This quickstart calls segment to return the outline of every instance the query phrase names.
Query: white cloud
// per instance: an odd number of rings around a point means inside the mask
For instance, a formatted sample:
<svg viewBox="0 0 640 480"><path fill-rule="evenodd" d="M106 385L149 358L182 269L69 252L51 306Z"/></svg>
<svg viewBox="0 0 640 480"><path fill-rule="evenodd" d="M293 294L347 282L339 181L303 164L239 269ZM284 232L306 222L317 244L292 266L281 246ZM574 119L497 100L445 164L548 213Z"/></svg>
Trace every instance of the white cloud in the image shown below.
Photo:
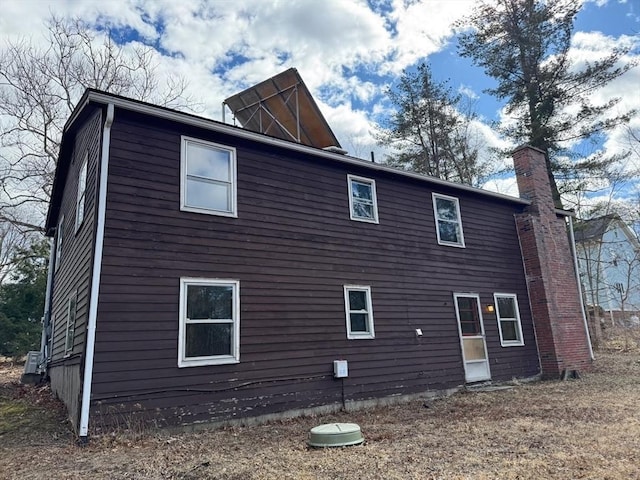
<svg viewBox="0 0 640 480"><path fill-rule="evenodd" d="M515 176L508 176L503 178L493 179L485 183L482 187L487 190L499 193L516 197L519 197L519 192Z"/></svg>
<svg viewBox="0 0 640 480"><path fill-rule="evenodd" d="M387 153L385 149L377 146L372 129L370 119L365 111L353 109L350 104L343 104L336 107L332 107L318 102L320 107L333 131L344 149L348 151L350 155L360 158L369 159L372 150L377 161L381 161Z"/></svg>
<svg viewBox="0 0 640 480"><path fill-rule="evenodd" d="M461 84L459 88L458 87L458 92L463 95L470 99L475 100L480 98L480 97L471 87L467 85Z"/></svg>
<svg viewBox="0 0 640 480"><path fill-rule="evenodd" d="M471 10L476 3L472 0L458 0L454 1L440 0L421 1L392 0L392 11L388 18L390 23L395 26L396 34L393 39L393 56L380 70L397 74L407 67L421 59L444 48L452 35L452 24Z"/></svg>
<svg viewBox="0 0 640 480"><path fill-rule="evenodd" d="M0 28L3 40L15 40L22 36L42 37L42 22L53 12L61 16L79 16L92 24L108 22L113 28L137 32L140 39L160 48L156 55L159 77L180 74L190 81L190 94L202 102L201 115L220 120L221 103L224 98L291 67L297 68L339 139L353 154L367 158L372 149L380 161L384 155L372 136L373 122L391 113L383 95L387 83L404 69L443 49L452 38L452 24L472 9L476 2L472 0L326 0L322 2L311 0L266 1L262 0L221 0L213 1L189 0L125 0L100 2L96 0L9 0L3 2ZM613 47L640 41L637 37L612 38L597 32L575 32L571 52L572 58L581 65L611 51ZM621 96L620 109L640 108L640 67L594 93L593 99L596 104L614 96ZM475 123L474 128L477 139L487 146L482 155L489 155L488 147L508 148L507 143L485 124ZM624 149L624 129L617 129L609 135L604 145L611 152ZM471 79L458 90L470 99L478 99ZM505 179L495 185L502 191L514 191ZM606 0L593 0L601 7ZM503 167L509 160L501 160Z"/></svg>

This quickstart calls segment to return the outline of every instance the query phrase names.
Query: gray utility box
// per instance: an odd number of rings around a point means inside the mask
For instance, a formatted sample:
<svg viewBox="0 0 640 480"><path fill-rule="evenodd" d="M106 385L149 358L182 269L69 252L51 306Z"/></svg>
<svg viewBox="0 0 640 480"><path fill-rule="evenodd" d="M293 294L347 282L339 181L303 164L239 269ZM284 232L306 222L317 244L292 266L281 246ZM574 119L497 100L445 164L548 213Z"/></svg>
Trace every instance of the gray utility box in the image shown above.
<svg viewBox="0 0 640 480"><path fill-rule="evenodd" d="M27 353L27 357L24 368L24 371L21 378L21 383L32 383L34 384L39 382L42 376L38 373L38 369L40 358L40 351L31 351Z"/></svg>

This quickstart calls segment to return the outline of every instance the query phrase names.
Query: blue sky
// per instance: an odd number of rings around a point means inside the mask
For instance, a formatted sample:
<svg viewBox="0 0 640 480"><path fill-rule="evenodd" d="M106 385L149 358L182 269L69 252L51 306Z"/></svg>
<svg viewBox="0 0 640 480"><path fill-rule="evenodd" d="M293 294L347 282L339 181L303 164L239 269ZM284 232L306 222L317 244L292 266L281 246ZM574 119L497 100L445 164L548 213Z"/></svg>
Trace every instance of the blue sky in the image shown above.
<svg viewBox="0 0 640 480"><path fill-rule="evenodd" d="M436 79L450 79L452 87L461 89L475 99L478 112L486 122L503 121L502 104L482 92L493 83L467 60L457 57L452 23L471 11L475 0L276 0L112 0L4 0L0 26L0 39L13 41L26 36L45 46L43 22L51 11L57 15L80 17L103 33L107 26L117 34L118 41L132 47L138 41L156 49L157 73L161 78L172 73L181 74L190 81L190 94L201 103L198 114L220 120L222 99L290 67L297 68L343 146L353 155L368 158L371 150L380 159L384 154L372 135L377 122L390 113L383 93L405 68L414 68L421 60L430 63ZM640 58L640 0L586 0L575 26L575 48L572 54L580 62L605 54L620 43L633 45L635 59ZM605 101L613 96L622 96L621 108L640 108L640 67L599 93L594 100ZM620 129L602 138L602 147L613 153L624 149L628 136ZM479 123L478 131L487 147L509 145L486 125ZM501 178L486 187L517 195L513 179ZM624 195L634 195L639 185L630 185L624 191ZM628 165L640 167L639 151ZM640 114L633 119L632 126L640 132Z"/></svg>

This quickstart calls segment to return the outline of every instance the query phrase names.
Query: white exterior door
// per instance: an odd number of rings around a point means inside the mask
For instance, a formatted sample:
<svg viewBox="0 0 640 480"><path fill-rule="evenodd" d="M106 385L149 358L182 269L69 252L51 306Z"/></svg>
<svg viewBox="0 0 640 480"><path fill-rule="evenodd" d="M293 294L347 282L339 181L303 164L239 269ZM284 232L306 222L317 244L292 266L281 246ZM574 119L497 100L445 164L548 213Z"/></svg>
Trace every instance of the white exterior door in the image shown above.
<svg viewBox="0 0 640 480"><path fill-rule="evenodd" d="M469 294L455 293L454 298L464 366L466 382L474 382L488 380L491 378L485 338L483 322L479 297L477 294Z"/></svg>

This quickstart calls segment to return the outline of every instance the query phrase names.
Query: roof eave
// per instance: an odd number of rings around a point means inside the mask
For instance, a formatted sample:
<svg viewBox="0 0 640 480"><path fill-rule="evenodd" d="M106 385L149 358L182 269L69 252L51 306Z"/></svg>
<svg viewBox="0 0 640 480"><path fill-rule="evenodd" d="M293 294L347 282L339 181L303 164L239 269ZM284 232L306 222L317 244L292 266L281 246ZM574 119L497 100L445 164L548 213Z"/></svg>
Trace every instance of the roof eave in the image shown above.
<svg viewBox="0 0 640 480"><path fill-rule="evenodd" d="M461 190L526 206L532 204L529 200L498 193L419 174L400 170L385 165L373 163L369 161L336 153L297 143L272 137L213 120L126 98L94 90L88 90L83 97L83 102L76 108L76 112L67 124L69 128L84 107L91 102L106 104L111 103L116 107L165 119L227 134L257 142L333 160L339 162L363 167L450 188Z"/></svg>

